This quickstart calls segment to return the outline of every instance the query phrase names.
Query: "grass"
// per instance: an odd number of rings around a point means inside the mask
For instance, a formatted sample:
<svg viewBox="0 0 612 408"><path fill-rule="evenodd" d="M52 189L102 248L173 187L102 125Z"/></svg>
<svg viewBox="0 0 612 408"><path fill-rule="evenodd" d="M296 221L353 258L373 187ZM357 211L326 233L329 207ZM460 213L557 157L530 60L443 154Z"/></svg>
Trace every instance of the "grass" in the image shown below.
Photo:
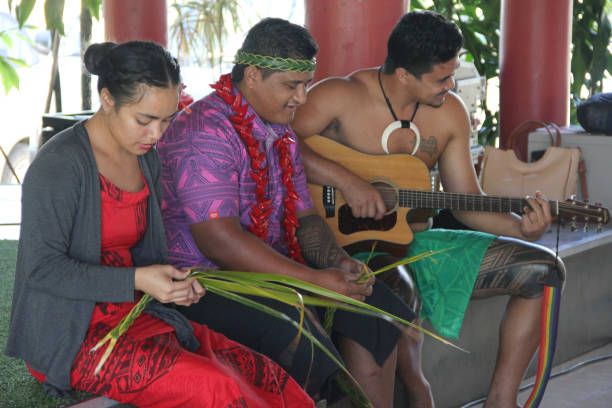
<svg viewBox="0 0 612 408"><path fill-rule="evenodd" d="M67 405L70 401L66 399L59 399L46 395L42 387L30 374L25 364L22 360L7 357L4 353L8 330L10 315L17 250L17 241L9 240L0 240L0 346L1 350L0 357L0 401L0 407L23 408L31 408L62 407Z"/></svg>

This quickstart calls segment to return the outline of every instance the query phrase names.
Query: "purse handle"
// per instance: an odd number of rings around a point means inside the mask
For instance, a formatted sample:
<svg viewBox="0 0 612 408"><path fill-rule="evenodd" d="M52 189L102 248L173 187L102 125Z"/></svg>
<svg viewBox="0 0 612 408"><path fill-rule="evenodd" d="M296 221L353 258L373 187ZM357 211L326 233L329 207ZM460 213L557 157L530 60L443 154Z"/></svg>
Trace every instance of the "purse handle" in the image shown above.
<svg viewBox="0 0 612 408"><path fill-rule="evenodd" d="M550 139L551 146L561 146L561 133L559 127L554 123L550 122L546 122L534 120L528 120L518 125L512 132L509 137L509 148L512 150L517 151L517 144L520 136L524 133L530 130L534 130L538 128L545 128L549 135Z"/></svg>
<svg viewBox="0 0 612 408"><path fill-rule="evenodd" d="M561 147L561 132L559 127L557 124L550 122L546 122L534 120L528 120L517 126L509 136L509 148L517 152L516 147L520 136L527 131L539 128L545 128L549 135L551 146ZM580 158L578 168L581 190L583 200L588 200L588 192L586 176L586 167L584 159ZM554 130L555 135L552 134Z"/></svg>

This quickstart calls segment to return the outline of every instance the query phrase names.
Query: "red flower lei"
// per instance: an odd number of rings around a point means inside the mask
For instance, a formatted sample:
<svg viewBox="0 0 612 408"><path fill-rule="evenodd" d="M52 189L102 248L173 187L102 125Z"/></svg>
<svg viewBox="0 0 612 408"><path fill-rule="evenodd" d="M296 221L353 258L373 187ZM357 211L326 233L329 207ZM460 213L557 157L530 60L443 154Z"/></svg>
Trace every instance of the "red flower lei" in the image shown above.
<svg viewBox="0 0 612 408"><path fill-rule="evenodd" d="M211 86L216 92L232 109L235 114L230 116L230 120L247 147L247 151L251 159L252 170L251 175L256 184L255 191L257 203L252 205L249 214L252 224L247 228L264 242L268 234L269 217L274 208L270 205L273 201L266 196L266 188L269 178L267 166L262 168L262 163L265 158L265 152L261 151L260 143L253 137L252 131L254 115L246 116L248 108L248 102L242 103L242 96L240 92L236 97L232 93L232 86L230 73L220 76L219 81ZM296 230L299 225L296 215L296 208L295 201L300 198L295 191L293 181L294 171L289 148L290 144L295 143L289 131L273 143L279 154L279 161L282 172L282 181L286 189L286 194L283 199L284 209L283 223L285 230L284 236L288 249L288 256L297 261L304 263L296 235Z"/></svg>

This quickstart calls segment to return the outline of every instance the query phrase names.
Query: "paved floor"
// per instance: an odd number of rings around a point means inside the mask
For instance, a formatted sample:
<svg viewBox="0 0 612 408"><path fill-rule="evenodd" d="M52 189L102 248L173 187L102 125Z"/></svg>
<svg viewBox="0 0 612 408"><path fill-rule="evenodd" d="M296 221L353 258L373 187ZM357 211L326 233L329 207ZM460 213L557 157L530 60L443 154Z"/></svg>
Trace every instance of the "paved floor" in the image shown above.
<svg viewBox="0 0 612 408"><path fill-rule="evenodd" d="M553 377L549 382L543 399L539 408L612 408L612 342L604 346L592 351L553 368L552 373ZM529 396L530 390L524 390L519 396L519 402L524 403ZM480 408L483 404L465 405L461 408L475 407ZM524 384L533 382L533 378L525 380ZM557 376L554 375L568 369L568 372ZM578 367L570 371L570 370L574 366ZM603 357L608 358L598 360Z"/></svg>

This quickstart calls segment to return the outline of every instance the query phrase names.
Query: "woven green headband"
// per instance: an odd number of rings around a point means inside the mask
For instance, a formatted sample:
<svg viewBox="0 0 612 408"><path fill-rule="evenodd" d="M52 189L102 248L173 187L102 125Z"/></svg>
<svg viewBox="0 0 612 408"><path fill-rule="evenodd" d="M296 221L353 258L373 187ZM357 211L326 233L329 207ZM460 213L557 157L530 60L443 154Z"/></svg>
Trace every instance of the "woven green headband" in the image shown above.
<svg viewBox="0 0 612 408"><path fill-rule="evenodd" d="M313 57L311 60L273 57L255 54L242 51L238 51L233 62L235 64L243 64L255 66L262 68L274 69L277 70L299 72L314 72L316 65L316 61Z"/></svg>

